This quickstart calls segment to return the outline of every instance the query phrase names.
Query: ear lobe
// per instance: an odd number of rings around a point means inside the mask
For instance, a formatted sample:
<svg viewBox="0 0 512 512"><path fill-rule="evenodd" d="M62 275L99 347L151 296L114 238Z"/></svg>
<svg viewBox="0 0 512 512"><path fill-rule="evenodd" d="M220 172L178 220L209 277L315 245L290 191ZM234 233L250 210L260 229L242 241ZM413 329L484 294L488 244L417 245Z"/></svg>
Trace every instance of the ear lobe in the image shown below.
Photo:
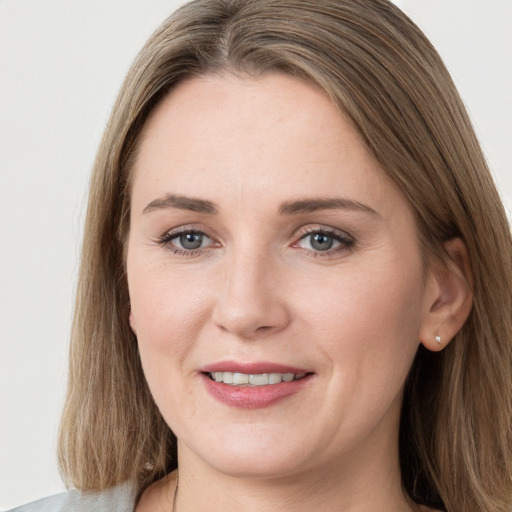
<svg viewBox="0 0 512 512"><path fill-rule="evenodd" d="M130 308L129 321L129 322L131 329L135 335L137 334L136 331L136 324L134 316L132 311Z"/></svg>
<svg viewBox="0 0 512 512"><path fill-rule="evenodd" d="M457 237L445 243L445 250L448 256L445 260L435 264L430 276L432 293L427 291L429 303L427 304L428 310L421 328L420 337L422 344L431 351L440 351L446 346L461 328L467 319L472 307L472 287L473 281L471 269L466 247L463 241Z"/></svg>

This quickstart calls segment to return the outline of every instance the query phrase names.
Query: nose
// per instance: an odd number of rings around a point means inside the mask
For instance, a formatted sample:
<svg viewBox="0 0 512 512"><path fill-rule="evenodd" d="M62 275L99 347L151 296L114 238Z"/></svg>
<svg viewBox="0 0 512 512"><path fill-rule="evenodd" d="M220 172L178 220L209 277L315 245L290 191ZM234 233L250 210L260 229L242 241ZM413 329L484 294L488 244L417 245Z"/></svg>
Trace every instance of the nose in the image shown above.
<svg viewBox="0 0 512 512"><path fill-rule="evenodd" d="M291 316L289 308L286 302L285 292L279 285L281 281L278 265L272 262L271 257L263 255L241 255L236 257L229 258L222 273L223 281L212 315L214 323L222 330L244 340L253 340L265 338L284 330L290 322Z"/></svg>

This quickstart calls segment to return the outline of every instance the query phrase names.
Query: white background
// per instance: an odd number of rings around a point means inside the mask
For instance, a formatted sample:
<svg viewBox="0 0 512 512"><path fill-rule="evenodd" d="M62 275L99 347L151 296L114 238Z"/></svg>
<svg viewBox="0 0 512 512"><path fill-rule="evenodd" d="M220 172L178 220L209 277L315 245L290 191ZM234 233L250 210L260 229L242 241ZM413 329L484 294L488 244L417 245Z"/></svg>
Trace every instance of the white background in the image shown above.
<svg viewBox="0 0 512 512"><path fill-rule="evenodd" d="M115 96L132 59L150 34L181 1L166 0L0 0L0 510L63 490L55 460L56 433L65 390L68 340L88 176L100 137ZM395 0L429 36L440 52L452 73L469 110L508 209L512 206L512 6L512 0Z"/></svg>

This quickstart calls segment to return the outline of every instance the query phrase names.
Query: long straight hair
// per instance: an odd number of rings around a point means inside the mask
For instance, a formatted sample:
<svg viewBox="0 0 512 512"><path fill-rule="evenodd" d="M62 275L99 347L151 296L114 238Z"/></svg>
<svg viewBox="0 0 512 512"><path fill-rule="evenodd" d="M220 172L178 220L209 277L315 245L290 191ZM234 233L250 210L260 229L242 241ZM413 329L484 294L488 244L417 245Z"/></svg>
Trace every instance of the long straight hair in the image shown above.
<svg viewBox="0 0 512 512"><path fill-rule="evenodd" d="M137 151L138 137L150 112L176 84L195 76L227 72L254 77L268 72L286 73L313 84L325 91L359 131L370 151L403 192L415 211L418 232L426 262L433 256L444 258L443 243L459 236L467 246L473 277L474 308L464 326L444 351L433 354L420 347L406 384L400 431L400 461L404 489L414 501L451 512L506 512L512 508L512 362L512 244L506 216L462 101L439 55L416 25L387 0L196 0L181 8L156 31L138 55L124 82L99 148L91 180L72 335L68 394L60 431L60 466L67 483L83 490L103 489L132 479L139 491L177 467L176 440L155 406L144 377L135 338L128 325L129 301L124 261L129 224L131 167Z"/></svg>

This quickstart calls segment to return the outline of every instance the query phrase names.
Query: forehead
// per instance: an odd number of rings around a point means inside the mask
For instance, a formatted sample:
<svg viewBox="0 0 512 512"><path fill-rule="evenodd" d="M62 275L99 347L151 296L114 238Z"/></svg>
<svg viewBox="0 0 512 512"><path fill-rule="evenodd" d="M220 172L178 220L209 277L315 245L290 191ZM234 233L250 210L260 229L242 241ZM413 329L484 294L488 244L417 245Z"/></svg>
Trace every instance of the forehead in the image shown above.
<svg viewBox="0 0 512 512"><path fill-rule="evenodd" d="M151 196L169 192L187 195L206 195L217 202L228 198L250 200L259 205L263 196L285 201L304 195L323 196L330 194L349 195L356 201L371 198L380 202L401 195L363 143L360 134L324 92L312 85L283 74L269 74L256 78L241 78L230 75L201 77L185 81L172 90L151 115L141 133L138 156L134 166L134 201L141 195L150 200Z"/></svg>

